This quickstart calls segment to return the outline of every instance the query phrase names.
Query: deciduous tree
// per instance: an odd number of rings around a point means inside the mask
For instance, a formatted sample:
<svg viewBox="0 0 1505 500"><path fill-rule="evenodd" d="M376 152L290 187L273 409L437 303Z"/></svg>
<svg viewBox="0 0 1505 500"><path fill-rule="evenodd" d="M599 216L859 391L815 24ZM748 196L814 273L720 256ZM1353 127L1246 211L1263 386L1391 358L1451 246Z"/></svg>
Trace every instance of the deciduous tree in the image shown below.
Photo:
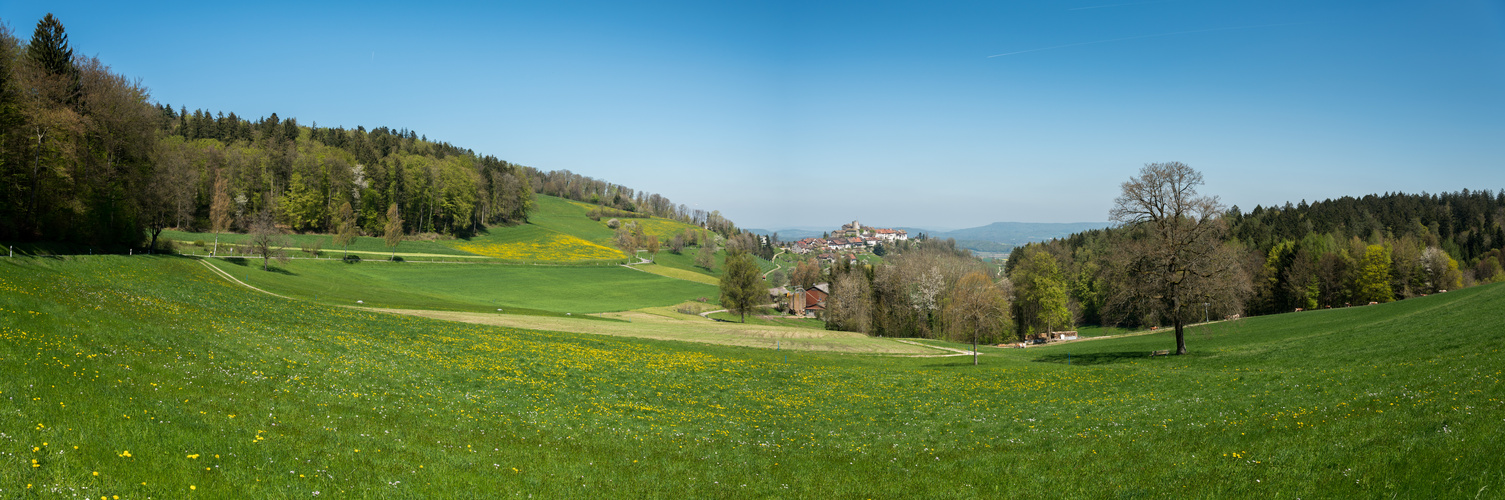
<svg viewBox="0 0 1505 500"><path fill-rule="evenodd" d="M274 258L284 262L287 258L284 248L291 244L277 227L275 217L270 210L264 210L252 216L252 220L248 226L249 232L249 237L246 243L252 254L263 258L263 270L269 270L268 260Z"/></svg>
<svg viewBox="0 0 1505 500"><path fill-rule="evenodd" d="M978 365L977 350L979 339L995 339L1007 330L1009 311L1009 305L1002 291L986 273L981 271L974 271L962 277L957 283L951 296L948 300L943 313L953 334L958 333L970 336L973 343L974 365Z"/></svg>
<svg viewBox="0 0 1505 500"><path fill-rule="evenodd" d="M1072 318L1067 302L1067 288L1056 259L1051 253L1037 247L1030 247L1011 271L1010 280L1014 286L1015 295L1012 309L1021 334L1030 329L1047 334L1054 328L1071 326Z"/></svg>
<svg viewBox="0 0 1505 500"><path fill-rule="evenodd" d="M792 283L802 290L807 289L815 285L820 279L821 270L819 264L813 259L809 259L801 261L797 264L792 274L791 279Z"/></svg>
<svg viewBox="0 0 1505 500"><path fill-rule="evenodd" d="M333 238L334 243L341 246L344 253L348 258L348 245L355 241L357 234L357 226L355 216L352 205L348 202L344 202L338 209L336 215L336 233Z"/></svg>
<svg viewBox="0 0 1505 500"><path fill-rule="evenodd" d="M1199 196L1196 188L1203 184L1203 174L1180 162L1146 164L1137 175L1121 185L1122 191L1110 212L1110 220L1135 231L1133 240L1119 249L1119 264L1116 268L1119 281L1117 304L1134 303L1173 324L1177 354L1186 354L1184 325L1193 315L1193 304L1212 303L1223 305L1242 302L1249 289L1249 281L1244 275L1235 252L1223 241L1227 228L1222 218L1225 209L1216 196Z"/></svg>
<svg viewBox="0 0 1505 500"><path fill-rule="evenodd" d="M709 271L713 271L716 263L715 256L717 251L716 244L712 241L702 240L695 259L695 264Z"/></svg>
<svg viewBox="0 0 1505 500"><path fill-rule="evenodd" d="M866 333L872 333L873 302L871 285L863 272L843 272L834 279L831 285L831 295L827 297L825 319L831 327L839 330Z"/></svg>
<svg viewBox="0 0 1505 500"><path fill-rule="evenodd" d="M1390 280L1392 262L1391 249L1385 245L1375 244L1366 246L1358 264L1358 273L1356 279L1356 296L1360 302L1389 302L1394 300L1394 295Z"/></svg>
<svg viewBox="0 0 1505 500"><path fill-rule="evenodd" d="M767 287L760 275L755 259L749 252L733 251L728 254L726 261L726 268L720 281L721 304L733 312L739 314L744 324L746 314L760 304L766 293Z"/></svg>
<svg viewBox="0 0 1505 500"><path fill-rule="evenodd" d="M384 239L386 244L391 250L391 260L395 260L395 249L400 243L404 237L403 223L397 203L392 203L387 211L386 216L387 221L384 228Z"/></svg>
<svg viewBox="0 0 1505 500"><path fill-rule="evenodd" d="M213 186L213 192L211 196L210 213L211 230L215 233L215 243L213 254L218 255L219 234L228 230L231 218L231 200L228 190L228 179L223 175L218 175L215 180Z"/></svg>

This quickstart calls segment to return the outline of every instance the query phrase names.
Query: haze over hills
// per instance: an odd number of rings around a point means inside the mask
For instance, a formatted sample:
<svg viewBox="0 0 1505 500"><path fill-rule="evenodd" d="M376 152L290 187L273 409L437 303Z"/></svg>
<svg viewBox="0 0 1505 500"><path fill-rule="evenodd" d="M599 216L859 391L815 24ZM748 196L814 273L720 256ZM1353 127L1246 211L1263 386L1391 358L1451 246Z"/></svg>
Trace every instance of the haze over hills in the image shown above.
<svg viewBox="0 0 1505 500"><path fill-rule="evenodd" d="M955 239L961 247L984 252L1007 252L1010 248L1032 242L1039 242L1067 236L1078 232L1109 227L1108 222L1045 223L1023 222L995 222L984 226L955 230L933 229L913 227L896 227L916 236L922 233L930 237L943 239L948 238ZM788 241L811 237L820 237L824 232L836 229L805 226L772 231L763 229L747 229L753 233L766 236L776 232L781 240Z"/></svg>

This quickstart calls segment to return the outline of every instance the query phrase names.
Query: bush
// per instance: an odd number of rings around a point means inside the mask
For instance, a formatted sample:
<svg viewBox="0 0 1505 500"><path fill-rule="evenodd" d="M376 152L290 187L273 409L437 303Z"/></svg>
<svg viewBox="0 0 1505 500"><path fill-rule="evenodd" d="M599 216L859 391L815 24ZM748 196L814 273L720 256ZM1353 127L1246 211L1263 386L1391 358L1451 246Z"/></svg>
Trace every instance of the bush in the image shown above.
<svg viewBox="0 0 1505 500"><path fill-rule="evenodd" d="M157 239L155 247L151 249L153 253L172 254L177 253L175 242L169 239Z"/></svg>
<svg viewBox="0 0 1505 500"><path fill-rule="evenodd" d="M607 227L614 230L619 228L620 224L619 220L615 218L607 220Z"/></svg>
<svg viewBox="0 0 1505 500"><path fill-rule="evenodd" d="M309 240L300 246L300 250L308 254L313 257L319 257L321 254L321 243L317 238L312 240Z"/></svg>
<svg viewBox="0 0 1505 500"><path fill-rule="evenodd" d="M206 242L203 240L195 240L192 244L197 247L203 248L206 246Z"/></svg>
<svg viewBox="0 0 1505 500"><path fill-rule="evenodd" d="M353 264L361 262L362 258L358 255L354 254L348 254L343 257L342 261L346 263Z"/></svg>

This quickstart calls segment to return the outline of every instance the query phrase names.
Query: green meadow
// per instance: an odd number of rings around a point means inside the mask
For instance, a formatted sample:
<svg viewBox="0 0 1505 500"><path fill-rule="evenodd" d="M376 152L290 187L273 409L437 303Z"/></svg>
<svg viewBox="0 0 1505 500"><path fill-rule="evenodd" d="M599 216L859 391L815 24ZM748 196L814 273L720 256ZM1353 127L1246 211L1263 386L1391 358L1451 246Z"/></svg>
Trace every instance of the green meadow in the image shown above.
<svg viewBox="0 0 1505 500"><path fill-rule="evenodd" d="M1384 305L1280 315L1204 325L1189 331L1189 356L1145 357L1173 343L1161 332L1021 349L984 348L979 367L968 357L903 357L766 349L512 328L379 313L338 306L334 290L312 297L317 282L366 284L371 291L411 289L439 300L459 300L486 279L413 264L371 268L289 264L282 273L218 262L233 275L294 298L282 298L247 290L186 257L61 257L0 258L0 497L437 497L917 497L1472 498L1505 496L1505 329L1505 286L1483 286ZM467 306L481 306L514 292L486 290Z"/></svg>
<svg viewBox="0 0 1505 500"><path fill-rule="evenodd" d="M492 264L446 264L374 262L349 263L324 260L292 260L275 264L272 272L262 272L259 259L205 259L243 282L270 292L326 304L403 309L490 311L502 309L504 313L525 314L547 312L581 314L670 305L703 297L716 301L719 289L714 285L668 278L619 266L560 266Z"/></svg>

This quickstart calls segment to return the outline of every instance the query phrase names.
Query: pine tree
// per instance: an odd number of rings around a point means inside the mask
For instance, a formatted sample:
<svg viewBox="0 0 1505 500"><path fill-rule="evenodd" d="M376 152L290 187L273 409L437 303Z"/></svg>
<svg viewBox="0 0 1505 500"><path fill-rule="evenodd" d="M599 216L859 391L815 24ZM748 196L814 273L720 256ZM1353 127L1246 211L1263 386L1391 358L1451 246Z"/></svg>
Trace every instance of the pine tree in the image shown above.
<svg viewBox="0 0 1505 500"><path fill-rule="evenodd" d="M37 25L31 40L27 47L27 55L49 74L64 78L68 82L67 91L64 102L71 105L77 103L81 92L80 74L73 60L73 52L68 43L68 37L61 22L49 12Z"/></svg>
<svg viewBox="0 0 1505 500"><path fill-rule="evenodd" d="M68 38L60 21L49 12L37 25L32 38L27 47L28 56L36 62L50 74L75 76L78 72L73 62L73 51L68 45Z"/></svg>

